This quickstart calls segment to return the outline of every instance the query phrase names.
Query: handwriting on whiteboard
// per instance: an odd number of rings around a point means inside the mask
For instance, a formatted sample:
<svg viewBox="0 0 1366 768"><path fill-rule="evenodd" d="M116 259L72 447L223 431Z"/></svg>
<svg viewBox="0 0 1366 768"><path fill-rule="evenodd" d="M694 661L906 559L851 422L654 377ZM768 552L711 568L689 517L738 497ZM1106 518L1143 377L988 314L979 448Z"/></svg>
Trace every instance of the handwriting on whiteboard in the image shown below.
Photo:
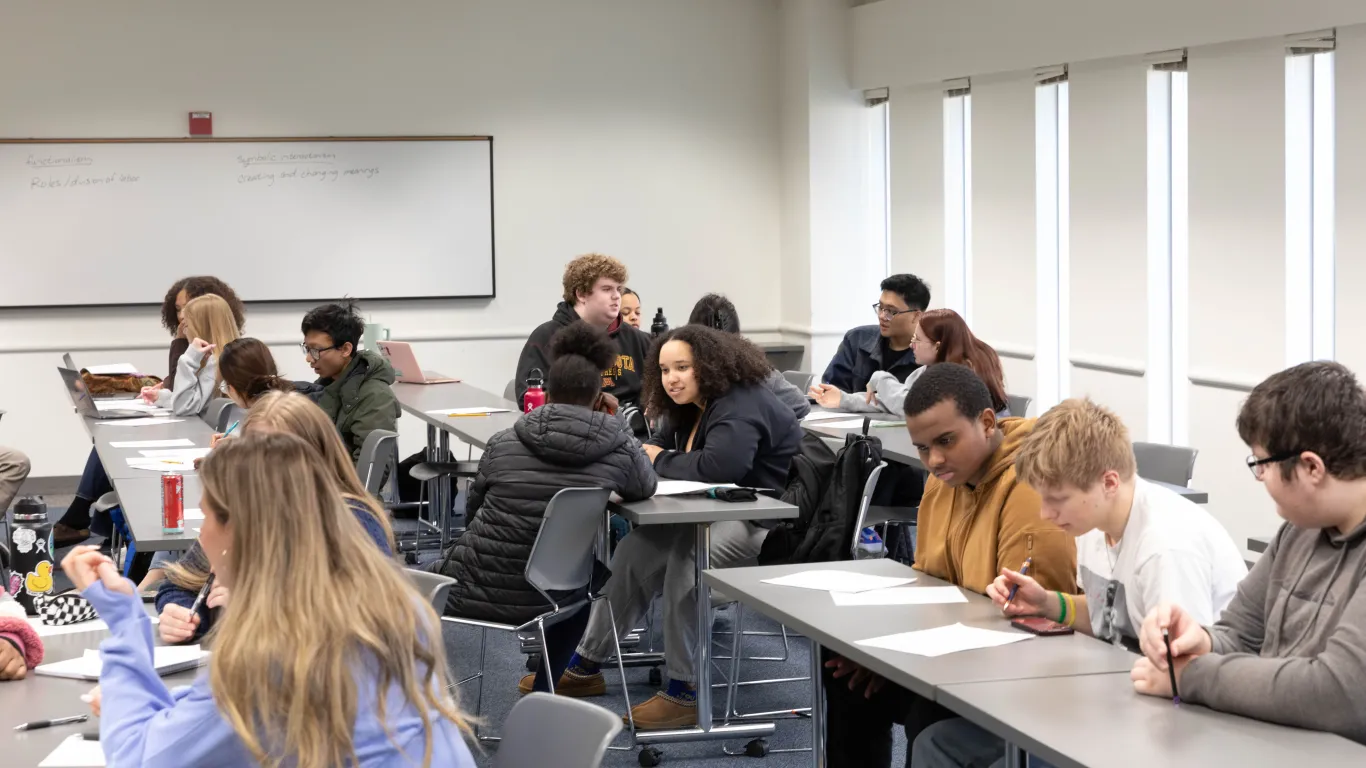
<svg viewBox="0 0 1366 768"><path fill-rule="evenodd" d="M287 170L266 171L238 174L237 183L273 186L278 182L306 181L317 182L336 182L343 179L358 179L367 180L380 173L380 168L376 167L367 168L331 169L303 168L291 168Z"/></svg>
<svg viewBox="0 0 1366 768"><path fill-rule="evenodd" d="M50 175L46 177L32 177L30 183L30 189L83 188L114 186L138 183L141 179L139 175L116 172L97 176L75 174L60 176Z"/></svg>
<svg viewBox="0 0 1366 768"><path fill-rule="evenodd" d="M26 165L33 168L46 168L76 166L86 166L93 165L94 161L92 157L81 155L57 156L46 156L28 155Z"/></svg>

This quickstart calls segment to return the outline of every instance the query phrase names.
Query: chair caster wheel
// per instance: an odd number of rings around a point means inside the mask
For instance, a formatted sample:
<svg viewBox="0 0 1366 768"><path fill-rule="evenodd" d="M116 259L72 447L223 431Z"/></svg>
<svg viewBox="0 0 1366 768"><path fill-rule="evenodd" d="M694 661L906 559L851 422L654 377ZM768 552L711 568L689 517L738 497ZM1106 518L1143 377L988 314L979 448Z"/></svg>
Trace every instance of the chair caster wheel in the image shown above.
<svg viewBox="0 0 1366 768"><path fill-rule="evenodd" d="M745 747L744 754L750 757L760 758L765 757L768 753L769 747L766 739L760 738L756 738L747 743Z"/></svg>
<svg viewBox="0 0 1366 768"><path fill-rule="evenodd" d="M527 657L525 664L525 667L528 672L538 672L541 667L541 654L532 654Z"/></svg>
<svg viewBox="0 0 1366 768"><path fill-rule="evenodd" d="M651 686L658 687L662 685L662 674L658 666L650 669L648 676L648 681Z"/></svg>
<svg viewBox="0 0 1366 768"><path fill-rule="evenodd" d="M664 754L659 749L652 747L643 747L638 754L638 764L644 768L653 768L661 763Z"/></svg>
<svg viewBox="0 0 1366 768"><path fill-rule="evenodd" d="M414 566L419 564L417 552L415 551L404 553L405 564Z"/></svg>

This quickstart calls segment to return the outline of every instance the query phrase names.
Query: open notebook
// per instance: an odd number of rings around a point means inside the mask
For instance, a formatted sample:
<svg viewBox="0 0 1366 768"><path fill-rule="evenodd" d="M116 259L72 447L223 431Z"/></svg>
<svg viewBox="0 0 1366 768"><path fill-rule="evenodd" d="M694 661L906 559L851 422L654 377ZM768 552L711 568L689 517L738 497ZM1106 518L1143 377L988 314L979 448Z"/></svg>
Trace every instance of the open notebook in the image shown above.
<svg viewBox="0 0 1366 768"><path fill-rule="evenodd" d="M33 670L36 674L92 681L98 681L102 670L102 660L98 649L87 649L83 655L64 661L40 665ZM195 668L208 658L209 652L201 649L199 644L184 646L159 646L154 648L154 663L159 675L169 675Z"/></svg>

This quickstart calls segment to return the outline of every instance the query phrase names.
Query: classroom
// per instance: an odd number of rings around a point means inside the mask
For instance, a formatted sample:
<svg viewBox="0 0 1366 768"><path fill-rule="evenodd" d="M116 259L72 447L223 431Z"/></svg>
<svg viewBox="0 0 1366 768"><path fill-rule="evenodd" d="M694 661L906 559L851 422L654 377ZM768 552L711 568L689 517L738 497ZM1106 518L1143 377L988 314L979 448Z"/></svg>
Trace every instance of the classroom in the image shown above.
<svg viewBox="0 0 1366 768"><path fill-rule="evenodd" d="M527 766L1054 766L1366 764L1366 393L1352 329L1366 323L1365 263L1366 153L1351 137L1366 133L1366 4L1345 0L1152 0L1142 3L885 0L248 0L221 6L152 0L63 3L10 0L0 17L0 357L10 374L0 380L0 721L6 766L380 765Z"/></svg>

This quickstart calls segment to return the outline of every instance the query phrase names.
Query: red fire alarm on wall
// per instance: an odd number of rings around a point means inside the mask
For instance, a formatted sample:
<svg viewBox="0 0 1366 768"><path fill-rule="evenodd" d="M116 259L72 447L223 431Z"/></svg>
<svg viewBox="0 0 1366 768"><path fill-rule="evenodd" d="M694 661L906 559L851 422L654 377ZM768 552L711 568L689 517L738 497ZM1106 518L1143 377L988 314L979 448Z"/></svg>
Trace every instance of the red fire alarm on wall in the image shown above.
<svg viewBox="0 0 1366 768"><path fill-rule="evenodd" d="M213 134L212 123L212 112L189 112L189 133L191 137L211 137Z"/></svg>

